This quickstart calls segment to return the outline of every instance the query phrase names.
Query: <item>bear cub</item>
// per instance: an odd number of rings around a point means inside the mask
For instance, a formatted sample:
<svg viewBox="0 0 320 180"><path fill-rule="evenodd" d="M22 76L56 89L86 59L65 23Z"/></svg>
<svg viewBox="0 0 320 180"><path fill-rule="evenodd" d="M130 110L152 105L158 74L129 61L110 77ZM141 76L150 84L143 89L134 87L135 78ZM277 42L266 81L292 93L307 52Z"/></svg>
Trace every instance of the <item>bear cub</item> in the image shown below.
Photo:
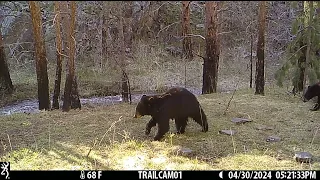
<svg viewBox="0 0 320 180"><path fill-rule="evenodd" d="M320 109L320 97L319 99L320 93L320 82L317 83L310 86L309 85L306 91L303 96L303 102L307 102L308 101L314 97L316 97L317 95L318 100L314 107L315 108L310 109L311 111L315 111Z"/></svg>
<svg viewBox="0 0 320 180"><path fill-rule="evenodd" d="M170 119L175 120L176 129L178 134L184 133L187 125L188 118L192 118L196 122L202 127L202 132L208 132L208 125L207 118L195 95L193 94L185 88L176 87L170 89L166 92L164 94L151 96L143 95L140 100L136 107L134 118L139 118L145 115L149 115L152 117L146 126L145 134L148 135L154 126L158 125L158 131L154 139L156 141L160 141L169 130L169 123Z"/></svg>

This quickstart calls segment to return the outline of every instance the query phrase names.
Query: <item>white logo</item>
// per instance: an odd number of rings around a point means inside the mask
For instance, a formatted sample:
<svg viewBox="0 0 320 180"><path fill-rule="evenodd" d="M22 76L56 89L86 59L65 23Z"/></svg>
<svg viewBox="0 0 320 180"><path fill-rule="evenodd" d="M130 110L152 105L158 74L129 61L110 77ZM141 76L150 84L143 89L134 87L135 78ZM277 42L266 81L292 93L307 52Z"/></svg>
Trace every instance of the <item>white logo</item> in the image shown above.
<svg viewBox="0 0 320 180"><path fill-rule="evenodd" d="M80 179L85 179L85 172L82 170L81 172Z"/></svg>
<svg viewBox="0 0 320 180"><path fill-rule="evenodd" d="M10 163L9 162L5 162L1 164L1 170L2 168L1 175L5 176L3 175L6 175L5 179L9 179L9 167Z"/></svg>

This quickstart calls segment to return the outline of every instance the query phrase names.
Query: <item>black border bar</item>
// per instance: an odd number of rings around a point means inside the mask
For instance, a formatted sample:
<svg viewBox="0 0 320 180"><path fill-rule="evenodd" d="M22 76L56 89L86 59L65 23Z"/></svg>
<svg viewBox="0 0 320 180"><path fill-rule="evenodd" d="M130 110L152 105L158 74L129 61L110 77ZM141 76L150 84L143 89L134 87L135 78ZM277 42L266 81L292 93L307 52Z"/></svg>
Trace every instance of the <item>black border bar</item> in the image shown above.
<svg viewBox="0 0 320 180"><path fill-rule="evenodd" d="M252 171L248 170L240 171L239 170L235 171L211 170L213 171L193 171L165 170L161 171L157 170L112 170L108 171L102 170L87 170L83 171L79 170L52 170L46 171L42 170L32 171L12 170L8 171L0 174L0 179L6 179L7 176L9 180L24 179L39 179L37 178L46 179L57 179L61 180L66 179L110 179L122 179L124 178L129 180L142 179L155 179L159 180L164 179L189 179L191 178L196 180L199 179L203 180L208 179L212 180L213 179L313 179L320 178L320 171L312 170L283 170L279 171L257 170Z"/></svg>

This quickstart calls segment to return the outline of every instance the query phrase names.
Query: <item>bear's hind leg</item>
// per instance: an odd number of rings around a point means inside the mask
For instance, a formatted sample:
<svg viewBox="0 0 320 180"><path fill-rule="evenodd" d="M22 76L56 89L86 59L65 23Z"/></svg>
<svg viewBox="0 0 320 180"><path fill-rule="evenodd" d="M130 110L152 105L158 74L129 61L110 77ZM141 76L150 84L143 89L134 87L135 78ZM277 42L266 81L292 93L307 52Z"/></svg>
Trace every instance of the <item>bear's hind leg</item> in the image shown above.
<svg viewBox="0 0 320 180"><path fill-rule="evenodd" d="M199 112L195 112L192 116L191 114L191 118L195 120L200 126L201 124L202 130L202 132L207 132L208 130L208 124L206 115L205 115L203 110L202 109L201 107L199 110Z"/></svg>
<svg viewBox="0 0 320 180"><path fill-rule="evenodd" d="M169 130L170 126L169 128L169 118L167 119L160 119L158 122L158 131L155 137L154 138L155 141L160 141Z"/></svg>
<svg viewBox="0 0 320 180"><path fill-rule="evenodd" d="M179 118L175 119L175 123L177 132L177 134L181 134L185 133L185 129L187 125L187 121L188 119L187 117L185 118Z"/></svg>

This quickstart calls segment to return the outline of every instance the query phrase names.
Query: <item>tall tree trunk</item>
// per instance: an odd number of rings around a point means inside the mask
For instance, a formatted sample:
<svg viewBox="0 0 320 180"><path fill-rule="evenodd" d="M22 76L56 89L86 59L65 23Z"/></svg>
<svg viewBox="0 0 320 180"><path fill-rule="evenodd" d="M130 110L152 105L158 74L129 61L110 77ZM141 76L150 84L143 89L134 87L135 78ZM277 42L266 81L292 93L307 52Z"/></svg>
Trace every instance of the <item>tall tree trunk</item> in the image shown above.
<svg viewBox="0 0 320 180"><path fill-rule="evenodd" d="M41 13L40 9L39 2L35 1L29 1L30 10L31 14L35 44L36 69L38 86L38 94L39 106L39 110L43 110L43 109L47 110L50 109L49 90L49 84L47 70L47 63L45 46L45 42L44 42L42 26Z"/></svg>
<svg viewBox="0 0 320 180"><path fill-rule="evenodd" d="M125 54L124 56L125 50L124 40L123 27L123 17L120 17L119 24L119 30L120 48L120 64L122 71L121 82L122 80L122 97L124 102L128 102L129 100L128 85L126 76L125 71L126 71Z"/></svg>
<svg viewBox="0 0 320 180"><path fill-rule="evenodd" d="M128 1L124 3L124 11L123 18L124 16L123 23L123 29L125 48L125 54L129 56L131 56L132 51L133 37L133 1Z"/></svg>
<svg viewBox="0 0 320 180"><path fill-rule="evenodd" d="M63 24L62 28L64 29L63 32L63 52L66 54L70 55L70 36L71 26L70 21L71 21L69 5L68 1L64 1L66 2L61 2L61 12L63 13L62 16L62 24ZM72 83L73 79L72 76L74 76L70 73L74 73L72 66L70 62L71 61L71 57L69 55L69 58L67 58L66 65L66 77L64 89L63 101L62 110L67 112L68 111L70 110L71 106L71 95Z"/></svg>
<svg viewBox="0 0 320 180"><path fill-rule="evenodd" d="M120 46L119 44L120 62L120 67L122 71L121 80L122 94L122 98L124 102L128 102L129 100L128 85L126 76L125 72L126 67L125 58L125 46L124 27L124 15L123 11L124 7L124 2L122 2L122 4L120 8L119 19L118 30L119 28L119 38Z"/></svg>
<svg viewBox="0 0 320 180"><path fill-rule="evenodd" d="M13 91L13 87L14 89L12 82L9 71L9 68L6 59L4 48L3 46L2 35L1 28L0 30L0 89L4 89L6 92L11 94Z"/></svg>
<svg viewBox="0 0 320 180"><path fill-rule="evenodd" d="M188 34L191 34L190 23L190 5L191 1L182 1L182 26L183 48L183 53L187 59L191 59L193 58L192 47L191 37L189 36L188 38Z"/></svg>
<svg viewBox="0 0 320 180"><path fill-rule="evenodd" d="M69 8L68 1L59 1L60 5L60 9L61 15L60 13L61 23L61 30L62 48L62 53L64 57L68 57L69 49L68 50L69 46L68 37L70 22L70 13ZM67 69L69 60L66 60L66 67ZM67 73L67 70L66 71Z"/></svg>
<svg viewBox="0 0 320 180"><path fill-rule="evenodd" d="M306 53L307 48L302 46L306 46L304 45L302 38L300 42L299 42L301 50L300 50L302 53L298 59L298 65L297 63L298 69L298 73L297 78L294 78L294 85L293 83L294 88L293 92L295 95L295 93L303 91L305 75L306 66L305 68L306 58Z"/></svg>
<svg viewBox="0 0 320 180"><path fill-rule="evenodd" d="M74 37L75 31L75 24L76 6L76 2L74 1L70 1L70 8L71 10L69 27L67 32L68 36L68 41L69 57L67 67L67 75L65 85L64 97L63 106L63 111L69 111L71 107L72 108L74 109L78 108L81 109L81 105L80 103L78 89L76 81L77 81L76 77L75 76L75 64L74 66L75 58L75 35Z"/></svg>
<svg viewBox="0 0 320 180"><path fill-rule="evenodd" d="M104 66L103 62L107 62L107 28L108 28L107 23L106 15L103 14L102 17L102 36L101 34L102 40L102 63L101 61L102 65L101 64L102 68ZM105 63L107 64L109 63ZM107 14L108 16L108 13Z"/></svg>
<svg viewBox="0 0 320 180"><path fill-rule="evenodd" d="M203 71L203 81L202 94L213 93L215 93L217 90L218 69L220 52L219 51L219 44L217 34L217 16L218 6L217 2L211 1L207 1L205 4L205 15L206 15L205 19L206 23L205 22L206 30L206 57L204 58Z"/></svg>
<svg viewBox="0 0 320 180"><path fill-rule="evenodd" d="M265 95L264 94L265 79L264 74L264 53L265 41L265 37L266 17L266 2L264 1L260 1L259 8L259 25L258 29L259 33L258 35L257 50L257 58L258 58L256 66L256 80L255 85L256 83L256 89L255 94Z"/></svg>
<svg viewBox="0 0 320 180"><path fill-rule="evenodd" d="M252 88L252 84L253 74L253 36L251 33L251 38L250 42L251 40L250 55L250 88Z"/></svg>
<svg viewBox="0 0 320 180"><path fill-rule="evenodd" d="M124 42L125 46L124 52L125 50L125 59L130 58L134 55L132 55L133 37L133 1L127 1L125 4L124 18L123 25L124 29L123 27ZM126 85L124 85L125 88L127 92L128 99L130 103L132 102L131 95L130 85L129 78L126 72L125 68L124 67L123 75L123 79L127 80L126 81ZM123 65L126 66L126 64Z"/></svg>
<svg viewBox="0 0 320 180"><path fill-rule="evenodd" d="M310 52L311 46L312 28L313 11L314 10L313 5L313 1L308 1L309 15L305 17L309 17L307 19L307 23L305 23L308 28L306 31L307 33L307 41L306 56L305 67L303 83L303 91L307 86L306 87L307 77L307 73L310 60L311 62L310 56L311 58ZM306 1L305 4L307 3Z"/></svg>
<svg viewBox="0 0 320 180"><path fill-rule="evenodd" d="M60 91L61 81L62 63L62 45L61 28L60 24L61 20L60 10L59 5L60 7L60 2L56 1L54 3L54 8L56 16L55 22L56 38L56 59L57 57L56 66L56 76L54 89L53 102L53 108L55 109L59 109L59 103Z"/></svg>
<svg viewBox="0 0 320 180"><path fill-rule="evenodd" d="M79 96L78 85L77 80L78 82L77 77L75 74L72 84L71 95L71 108L73 109L77 109L77 108L81 109L81 102Z"/></svg>
<svg viewBox="0 0 320 180"><path fill-rule="evenodd" d="M100 60L100 62L97 61L97 66L99 66L99 71L101 72L103 71L104 59L104 54L103 50L104 52L103 41L103 34L104 26L103 28L104 22L104 16L105 15L101 14L99 16L98 14L97 24L96 22L97 26L97 30L100 38L98 39L99 41L98 45L96 47L99 54L99 56L98 56Z"/></svg>

